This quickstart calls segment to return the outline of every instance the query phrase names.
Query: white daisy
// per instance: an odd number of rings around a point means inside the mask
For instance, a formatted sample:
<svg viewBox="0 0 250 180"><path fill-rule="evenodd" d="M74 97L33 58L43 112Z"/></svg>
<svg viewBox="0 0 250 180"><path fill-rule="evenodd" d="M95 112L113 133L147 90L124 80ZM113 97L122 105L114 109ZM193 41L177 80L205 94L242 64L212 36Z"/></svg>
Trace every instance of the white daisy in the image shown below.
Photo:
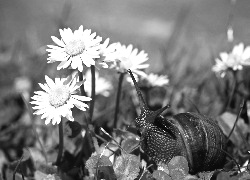
<svg viewBox="0 0 250 180"><path fill-rule="evenodd" d="M169 82L169 80L167 76L165 75L159 75L151 73L145 77L143 77L143 80L145 80L148 86L154 87L157 86L164 86L168 84Z"/></svg>
<svg viewBox="0 0 250 180"><path fill-rule="evenodd" d="M69 78L55 78L55 82L47 76L45 76L46 83L44 84L39 83L40 87L45 91L39 91L33 92L36 94L31 98L35 101L29 102L34 105L33 109L37 110L33 113L37 115L42 115L40 119L46 119L45 122L46 125L52 121L53 125L61 123L61 116L66 117L69 121L74 121L71 109L75 106L84 112L89 106L81 101L90 101L91 98L83 96L76 95L76 90L80 87L82 83L77 83L76 78L69 80Z"/></svg>
<svg viewBox="0 0 250 180"><path fill-rule="evenodd" d="M112 87L111 83L104 78L100 77L98 72L96 70L95 75L95 86L96 84L95 89L96 96L97 95L99 94L104 96L107 97L110 95L110 91L112 88ZM88 96L92 95L91 94L91 87L92 81L91 79L92 75L91 77L91 72L92 71L88 70L85 75L86 81L84 83L84 88Z"/></svg>
<svg viewBox="0 0 250 180"><path fill-rule="evenodd" d="M146 76L146 75L142 70L147 68L148 66L149 68L149 64L142 64L148 60L148 54L143 51L140 51L138 54L138 49L133 49L133 46L130 44L129 46L121 45L119 42L117 45L116 56L116 60L114 66L113 64L114 69L115 67L119 72L124 73L129 69L134 73L141 76Z"/></svg>
<svg viewBox="0 0 250 180"><path fill-rule="evenodd" d="M109 40L111 39L107 38L101 45L100 43L100 49L99 54L100 52L100 58L96 59L97 64L96 66L98 69L98 64L103 68L107 68L109 67L107 63L111 63L115 61L116 55L117 43L115 43L109 44Z"/></svg>
<svg viewBox="0 0 250 180"><path fill-rule="evenodd" d="M226 71L228 68L228 67L225 61L223 60L221 60L217 58L216 60L215 58L216 64L212 67L212 71L213 71L218 74L220 74L220 75L223 79L224 75L225 77Z"/></svg>
<svg viewBox="0 0 250 180"><path fill-rule="evenodd" d="M243 68L243 66L250 65L250 46L247 46L244 50L244 46L243 43L239 43L241 44L236 45L230 53L223 52L219 54L221 59L215 59L216 63L212 68L213 71L220 74L222 78L223 77L224 77L226 72L228 69L232 69L233 71L242 70Z"/></svg>
<svg viewBox="0 0 250 180"><path fill-rule="evenodd" d="M107 62L111 62L115 60L116 58L116 51L119 44L117 43L115 43L109 44L110 39L108 38L103 42L105 43L101 44L100 53L101 57L103 57L103 61Z"/></svg>
<svg viewBox="0 0 250 180"><path fill-rule="evenodd" d="M71 66L73 69L77 69L82 72L83 68L83 64L84 64L88 67L92 66L90 65L95 65L95 58L99 58L100 57L99 52L100 47L100 43L102 40L102 38L98 36L96 38L96 33L91 34L91 30L87 29L83 31L83 26L80 26L78 30L75 30L73 33L70 28L66 29L60 29L59 31L61 36L61 40L54 36L51 37L54 42L55 42L57 46L52 45L48 45L49 49L46 50L49 52L49 57L48 59L49 63L57 61L61 61L62 62L58 65L57 70Z"/></svg>

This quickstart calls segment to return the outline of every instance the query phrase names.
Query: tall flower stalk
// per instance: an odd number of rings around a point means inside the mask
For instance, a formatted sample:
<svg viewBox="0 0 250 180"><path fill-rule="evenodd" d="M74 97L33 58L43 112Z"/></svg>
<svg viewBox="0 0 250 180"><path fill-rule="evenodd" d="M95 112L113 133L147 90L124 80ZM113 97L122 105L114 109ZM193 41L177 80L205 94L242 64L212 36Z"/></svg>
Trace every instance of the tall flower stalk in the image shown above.
<svg viewBox="0 0 250 180"><path fill-rule="evenodd" d="M90 104L89 114L90 118L90 121L92 121L94 109L95 99L95 66L93 65L91 65L91 76L92 74L91 78L92 76L91 81L92 79L91 87L92 85L91 92L91 96L92 100Z"/></svg>
<svg viewBox="0 0 250 180"><path fill-rule="evenodd" d="M229 98L228 103L227 101L226 109L229 108L230 108L231 104L232 101L234 96L237 89L238 83L237 76L237 72L239 71L232 71L233 75L233 79L232 88Z"/></svg>
<svg viewBox="0 0 250 180"><path fill-rule="evenodd" d="M87 96L86 93L85 88L84 90L84 85L83 85L81 86L80 87L80 91L82 96ZM82 82L83 80L83 73L79 71L78 70L79 81Z"/></svg>
<svg viewBox="0 0 250 180"><path fill-rule="evenodd" d="M113 68L117 70L120 74L118 85L118 89L117 93L115 111L114 118L114 122L113 126L116 127L117 125L119 110L120 98L122 90L122 83L125 75L128 69L129 69L136 74L136 77L141 76L145 77L146 76L147 76L143 70L147 68L150 65L145 63L148 59L148 54L143 51L139 51L136 47L134 50L131 44L126 47L125 45L121 45L120 43L117 43L116 52L116 56L115 60L111 66L111 68Z"/></svg>
<svg viewBox="0 0 250 180"><path fill-rule="evenodd" d="M62 159L63 153L63 126L62 117L64 117L71 121L75 121L74 120L71 109L75 106L83 111L89 106L81 101L89 101L92 99L88 97L76 95L76 90L81 86L82 82L78 83L75 78L55 78L55 82L47 76L45 76L46 84L39 84L44 91L36 91L34 96L32 97L33 101L29 103L36 105L32 108L36 110L34 114L38 115L42 115L41 118L46 119L45 122L46 125L52 122L53 125L58 124L59 130L59 150L56 162L56 165L60 165Z"/></svg>
<svg viewBox="0 0 250 180"><path fill-rule="evenodd" d="M118 85L118 90L117 92L116 103L114 117L114 123L113 127L116 128L117 126L118 117L119 111L120 101L122 89L122 84L124 77L125 73L120 73Z"/></svg>
<svg viewBox="0 0 250 180"><path fill-rule="evenodd" d="M63 122L61 122L61 124L60 122L58 126L59 134L59 149L56 161L56 164L57 166L61 164L62 157L63 153L64 142L63 135Z"/></svg>

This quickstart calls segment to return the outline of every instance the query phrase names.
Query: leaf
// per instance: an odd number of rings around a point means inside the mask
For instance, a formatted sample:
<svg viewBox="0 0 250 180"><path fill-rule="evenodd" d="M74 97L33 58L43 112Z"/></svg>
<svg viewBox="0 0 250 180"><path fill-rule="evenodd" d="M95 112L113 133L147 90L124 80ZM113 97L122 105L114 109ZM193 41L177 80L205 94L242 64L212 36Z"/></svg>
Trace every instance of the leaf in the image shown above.
<svg viewBox="0 0 250 180"><path fill-rule="evenodd" d="M58 171L57 170L56 166L52 166L51 164L47 164L42 162L37 161L36 164L36 169L41 172L45 174L54 174Z"/></svg>
<svg viewBox="0 0 250 180"><path fill-rule="evenodd" d="M202 180L210 180L212 177L214 173L214 171L210 171L212 172L203 172L199 173L199 178Z"/></svg>
<svg viewBox="0 0 250 180"><path fill-rule="evenodd" d="M130 137L128 138L123 141L122 142L121 147L128 153L132 152L135 148L139 146L140 141L133 137Z"/></svg>
<svg viewBox="0 0 250 180"><path fill-rule="evenodd" d="M140 180L154 180L153 175L147 170L145 170L140 178Z"/></svg>
<svg viewBox="0 0 250 180"><path fill-rule="evenodd" d="M107 156L102 155L102 157L99 153L98 155L92 154L92 155L87 161L85 167L89 170L90 174L92 174L96 175L96 169L98 166L98 175L104 176L106 180L115 180L116 178L114 170L111 162Z"/></svg>
<svg viewBox="0 0 250 180"><path fill-rule="evenodd" d="M69 138L73 138L80 134L82 130L82 126L76 121L68 121L65 123L64 130L65 128L65 133L67 134Z"/></svg>
<svg viewBox="0 0 250 180"><path fill-rule="evenodd" d="M172 180L172 179L168 174L161 170L157 170L153 172L153 177L157 180Z"/></svg>
<svg viewBox="0 0 250 180"><path fill-rule="evenodd" d="M36 171L34 175L35 180L44 180L42 179L46 178L47 174L44 173L40 171Z"/></svg>
<svg viewBox="0 0 250 180"><path fill-rule="evenodd" d="M101 167L98 168L99 174L103 173L102 174L105 180L116 180L116 178L114 170L112 166L103 166Z"/></svg>
<svg viewBox="0 0 250 180"><path fill-rule="evenodd" d="M45 174L39 171L36 171L35 174L35 180L60 180L60 177L58 175L54 174Z"/></svg>
<svg viewBox="0 0 250 180"><path fill-rule="evenodd" d="M13 176L14 174L12 173L14 172L9 169L8 168L5 172L6 180L13 180ZM17 173L15 175L15 180L23 180L21 174Z"/></svg>
<svg viewBox="0 0 250 180"><path fill-rule="evenodd" d="M154 180L154 178L152 174L147 170L145 170L140 178L140 180Z"/></svg>
<svg viewBox="0 0 250 180"><path fill-rule="evenodd" d="M112 164L108 157L103 155L101 157L100 154L96 155L95 155L91 154L93 155L86 161L86 163L85 167L90 170L91 168L92 170L97 168L98 167L108 166L112 166Z"/></svg>
<svg viewBox="0 0 250 180"><path fill-rule="evenodd" d="M226 112L217 118L218 120L219 125L225 135L228 136L232 129L237 117L237 115L229 112ZM247 134L249 131L248 125L246 124L242 118L239 118L237 124L237 125L232 134L230 137L230 140L238 147L240 147L243 142L239 131L240 130L243 135Z"/></svg>
<svg viewBox="0 0 250 180"><path fill-rule="evenodd" d="M139 140L139 136L129 131L130 129L132 131L133 130L136 134L137 130L138 129L132 129L132 127L128 128L125 132L125 130L118 129L114 129L114 134L115 132L116 136L121 137L124 139L125 139L129 138L134 137L134 138Z"/></svg>
<svg viewBox="0 0 250 180"><path fill-rule="evenodd" d="M217 177L216 180L237 180L239 179L235 177L235 176L231 178L232 177L230 177L232 172L220 172Z"/></svg>
<svg viewBox="0 0 250 180"><path fill-rule="evenodd" d="M29 176L33 176L34 172L35 172L35 168L34 163L31 157L30 153L28 149L24 148L23 150L23 154L21 158L20 159L13 162L9 164L9 168L15 172L13 173L22 173L23 175L28 177Z"/></svg>
<svg viewBox="0 0 250 180"><path fill-rule="evenodd" d="M186 175L187 177L189 170L188 163L185 157L181 156L176 156L172 158L168 164L169 169L169 173L173 180L180 180L185 178Z"/></svg>
<svg viewBox="0 0 250 180"><path fill-rule="evenodd" d="M124 154L120 156L116 159L114 166L114 170L116 175L118 179L119 180L133 180L138 176L140 169L139 170L140 165L140 161L138 157L134 155L130 154Z"/></svg>
<svg viewBox="0 0 250 180"><path fill-rule="evenodd" d="M169 170L168 166L164 163L159 163L161 164L158 164L157 170L159 170L163 171L168 174L169 174Z"/></svg>
<svg viewBox="0 0 250 180"><path fill-rule="evenodd" d="M202 180L204 179L199 179L201 178L197 179L199 178L197 177L193 175L188 174L185 178L185 180Z"/></svg>
<svg viewBox="0 0 250 180"><path fill-rule="evenodd" d="M243 172L237 175L238 179L241 180L249 180L250 179L250 175L249 172L245 171L246 172Z"/></svg>
<svg viewBox="0 0 250 180"><path fill-rule="evenodd" d="M22 157L23 157L21 161L25 161L29 159L31 156L29 149L25 148L23 148L23 153Z"/></svg>
<svg viewBox="0 0 250 180"><path fill-rule="evenodd" d="M29 152L31 156L32 160L33 158L34 163L39 162L46 162L46 160L44 156L39 149L35 148L29 148Z"/></svg>
<svg viewBox="0 0 250 180"><path fill-rule="evenodd" d="M235 166L235 161L231 160L229 161L224 165L223 169L224 171L228 171L232 170Z"/></svg>

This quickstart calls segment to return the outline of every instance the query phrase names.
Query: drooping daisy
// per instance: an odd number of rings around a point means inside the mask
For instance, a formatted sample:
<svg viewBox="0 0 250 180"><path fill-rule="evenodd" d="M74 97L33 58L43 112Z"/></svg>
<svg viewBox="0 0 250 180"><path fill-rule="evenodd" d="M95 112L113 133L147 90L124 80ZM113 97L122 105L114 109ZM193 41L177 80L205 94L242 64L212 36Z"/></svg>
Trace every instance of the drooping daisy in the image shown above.
<svg viewBox="0 0 250 180"><path fill-rule="evenodd" d="M213 71L220 74L222 78L223 77L224 77L227 70L230 69L234 71L241 70L243 69L243 65L244 66L250 65L250 46L247 46L244 50L244 46L243 43L239 43L241 44L236 45L230 53L223 52L219 54L221 59L215 59L216 63L212 68Z"/></svg>
<svg viewBox="0 0 250 180"><path fill-rule="evenodd" d="M88 105L81 101L90 101L91 98L83 96L76 95L76 90L80 87L82 83L77 83L76 78L70 80L70 82L68 78L55 78L55 82L47 76L45 76L46 83L44 84L39 83L40 87L45 91L36 91L34 96L32 97L33 101L29 103L36 105L32 108L36 110L34 114L38 115L42 115L40 119L46 119L45 122L46 125L52 121L53 125L61 123L61 116L66 117L69 121L74 121L71 109L75 106L84 112L88 106Z"/></svg>
<svg viewBox="0 0 250 180"><path fill-rule="evenodd" d="M107 97L110 95L110 91L112 88L112 87L111 83L104 78L100 77L98 72L96 70L95 75L95 92L97 96L99 94L104 96ZM84 88L88 96L92 95L91 94L91 86L92 82L91 79L92 75L91 77L91 72L92 71L88 70L85 75L86 81L84 83Z"/></svg>
<svg viewBox="0 0 250 180"><path fill-rule="evenodd" d="M151 87L160 86L164 86L168 84L169 82L169 80L167 76L165 75L159 75L152 73L151 73L145 77L142 78L142 80L145 80L147 85Z"/></svg>
<svg viewBox="0 0 250 180"><path fill-rule="evenodd" d="M70 28L66 29L60 29L59 31L61 36L61 40L54 36L51 37L52 39L56 44L56 46L52 45L47 46L51 49L46 49L49 53L48 63L58 61L62 62L58 65L57 70L71 66L73 69L77 69L82 72L83 68L83 64L84 64L88 67L92 66L90 65L95 65L95 58L99 58L100 57L99 52L100 47L100 43L103 39L99 36L96 37L96 33L91 34L91 30L87 29L83 31L83 26L80 26L78 30L75 30L73 33Z"/></svg>
<svg viewBox="0 0 250 180"><path fill-rule="evenodd" d="M113 67L118 71L122 73L124 73L129 69L134 73L141 76L146 76L146 74L141 70L145 69L150 65L148 64L142 64L145 63L148 59L148 54L143 51L140 51L138 54L138 50L137 48L133 49L133 47L131 44L128 46L122 45L119 43L117 44L116 57L115 64L111 67Z"/></svg>

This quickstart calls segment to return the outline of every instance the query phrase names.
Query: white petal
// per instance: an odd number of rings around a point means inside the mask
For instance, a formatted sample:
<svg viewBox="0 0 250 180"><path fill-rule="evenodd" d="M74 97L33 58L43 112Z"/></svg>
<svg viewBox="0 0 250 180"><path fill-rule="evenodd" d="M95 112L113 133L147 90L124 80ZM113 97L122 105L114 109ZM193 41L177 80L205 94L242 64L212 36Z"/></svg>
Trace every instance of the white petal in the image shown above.
<svg viewBox="0 0 250 180"><path fill-rule="evenodd" d="M61 117L56 111L55 114L52 120L52 123L53 125L58 124L61 122Z"/></svg>
<svg viewBox="0 0 250 180"><path fill-rule="evenodd" d="M71 110L67 112L66 117L68 120L73 121L74 121L74 119L72 115L72 111Z"/></svg>
<svg viewBox="0 0 250 180"><path fill-rule="evenodd" d="M45 123L45 125L48 125L50 123L51 119L52 118L47 117L49 118L46 118Z"/></svg>
<svg viewBox="0 0 250 180"><path fill-rule="evenodd" d="M77 100L73 98L72 97L71 101L77 108L83 111L86 111L86 109L88 106L88 105Z"/></svg>
<svg viewBox="0 0 250 180"><path fill-rule="evenodd" d="M65 47L65 44L60 40L56 37L55 36L51 36L52 40L58 45L62 47Z"/></svg>
<svg viewBox="0 0 250 180"><path fill-rule="evenodd" d="M76 95L72 95L72 97L78 100L83 101L90 101L93 100L89 97Z"/></svg>
<svg viewBox="0 0 250 180"><path fill-rule="evenodd" d="M226 61L228 58L228 54L224 52L222 52L221 54L220 52L220 56L222 60L222 61Z"/></svg>
<svg viewBox="0 0 250 180"><path fill-rule="evenodd" d="M47 96L49 94L43 91L35 91L34 93L41 96Z"/></svg>
<svg viewBox="0 0 250 180"><path fill-rule="evenodd" d="M48 85L44 84L46 85L39 83L38 83L40 87L48 93L50 92L50 87L49 89Z"/></svg>
<svg viewBox="0 0 250 180"><path fill-rule="evenodd" d="M46 74L45 79L48 85L51 89L55 87L55 84L53 80L51 79L50 79Z"/></svg>
<svg viewBox="0 0 250 180"><path fill-rule="evenodd" d="M232 54L240 56L242 55L244 48L244 47L243 43L241 43L237 45L233 48L232 53Z"/></svg>
<svg viewBox="0 0 250 180"><path fill-rule="evenodd" d="M109 44L109 40L111 39L107 38L102 45L102 46L104 49L107 48L108 44Z"/></svg>
<svg viewBox="0 0 250 180"><path fill-rule="evenodd" d="M243 55L242 56L243 60L249 59L250 57L250 46L247 46L244 51Z"/></svg>
<svg viewBox="0 0 250 180"><path fill-rule="evenodd" d="M70 65L71 61L71 59L70 59L66 61L62 61L57 67L57 70L60 70L62 67L63 69L66 68Z"/></svg>
<svg viewBox="0 0 250 180"><path fill-rule="evenodd" d="M77 56L73 57L72 56L72 61L71 66L73 69L77 69L78 65L78 60Z"/></svg>

